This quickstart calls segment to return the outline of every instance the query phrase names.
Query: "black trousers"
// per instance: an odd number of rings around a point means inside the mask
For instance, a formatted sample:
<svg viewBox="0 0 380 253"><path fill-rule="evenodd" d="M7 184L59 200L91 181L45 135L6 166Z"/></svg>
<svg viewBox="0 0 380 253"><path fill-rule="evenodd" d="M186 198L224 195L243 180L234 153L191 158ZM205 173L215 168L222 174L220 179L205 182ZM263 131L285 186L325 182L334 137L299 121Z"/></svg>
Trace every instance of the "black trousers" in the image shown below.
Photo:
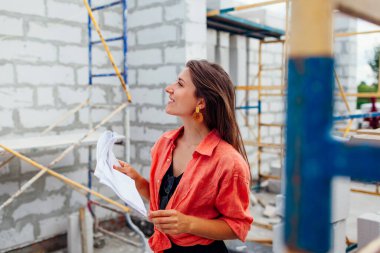
<svg viewBox="0 0 380 253"><path fill-rule="evenodd" d="M172 248L165 250L164 253L228 253L227 247L225 245L223 241L215 241L208 245L197 245L186 247L180 246L173 243L172 244Z"/></svg>

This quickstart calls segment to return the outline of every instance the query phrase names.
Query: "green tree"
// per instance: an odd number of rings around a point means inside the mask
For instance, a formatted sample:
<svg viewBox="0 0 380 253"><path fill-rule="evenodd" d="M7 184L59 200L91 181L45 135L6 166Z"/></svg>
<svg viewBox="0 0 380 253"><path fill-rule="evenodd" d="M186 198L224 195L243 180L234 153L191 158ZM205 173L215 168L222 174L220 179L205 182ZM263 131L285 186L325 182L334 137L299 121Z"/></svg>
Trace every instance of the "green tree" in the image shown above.
<svg viewBox="0 0 380 253"><path fill-rule="evenodd" d="M376 84L371 85L367 85L364 81L361 81L357 88L358 93L372 93L377 92L377 84L375 85ZM371 102L370 98L357 98L357 102L356 107L358 109L360 109L361 105L365 103L369 103Z"/></svg>
<svg viewBox="0 0 380 253"><path fill-rule="evenodd" d="M375 47L373 57L370 59L368 63L375 74L376 76L376 80L380 79L379 78L379 64L380 50L380 46L376 46L378 47Z"/></svg>
<svg viewBox="0 0 380 253"><path fill-rule="evenodd" d="M371 85L369 84L367 85L363 80L357 87L358 94L359 93L368 93L377 92L378 88L379 70L379 68L380 46L376 46L378 47L375 47L373 53L372 58L369 59L368 63L370 66L376 77L376 82ZM363 103L369 103L371 102L370 98L357 98L356 108L359 109Z"/></svg>

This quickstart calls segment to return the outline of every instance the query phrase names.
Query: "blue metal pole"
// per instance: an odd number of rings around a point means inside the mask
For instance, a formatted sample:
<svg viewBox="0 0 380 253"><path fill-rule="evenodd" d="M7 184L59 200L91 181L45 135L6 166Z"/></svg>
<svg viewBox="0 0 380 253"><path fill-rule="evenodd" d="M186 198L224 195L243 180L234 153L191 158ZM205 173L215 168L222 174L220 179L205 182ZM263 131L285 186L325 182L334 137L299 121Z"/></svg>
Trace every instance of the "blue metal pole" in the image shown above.
<svg viewBox="0 0 380 253"><path fill-rule="evenodd" d="M118 40L122 40L123 38L123 36L118 36L120 37L116 37L105 39L106 42L116 41ZM91 43L92 45L96 44L100 44L101 42L101 40L95 40L97 41L92 41Z"/></svg>
<svg viewBox="0 0 380 253"><path fill-rule="evenodd" d="M99 6L92 8L90 9L93 11L95 11L103 9L117 5L122 3L124 1L117 1L107 4Z"/></svg>
<svg viewBox="0 0 380 253"><path fill-rule="evenodd" d="M247 105L249 106L243 106L237 107L234 109L239 110L244 109L248 111L250 109L258 109L258 105L256 106L251 106Z"/></svg>
<svg viewBox="0 0 380 253"><path fill-rule="evenodd" d="M104 77L117 76L117 74L113 73L104 73L102 74L93 74L92 77L95 78L100 77ZM121 74L123 74L122 72Z"/></svg>
<svg viewBox="0 0 380 253"><path fill-rule="evenodd" d="M340 116L336 116L332 119L335 121L345 120L347 119L364 118L371 118L378 117L380 116L380 112L371 112L373 113L356 114L346 115Z"/></svg>
<svg viewBox="0 0 380 253"><path fill-rule="evenodd" d="M126 59L127 51L127 12L127 0L123 0L122 2L123 6L123 16L122 14L123 20L123 60L123 77L125 82L128 88L127 71L127 57Z"/></svg>
<svg viewBox="0 0 380 253"><path fill-rule="evenodd" d="M92 27L91 22L92 22L90 17L88 14L88 59L89 63L88 63L89 81L89 85L92 85L92 43L91 45L92 37ZM91 0L88 0L88 3L91 8Z"/></svg>

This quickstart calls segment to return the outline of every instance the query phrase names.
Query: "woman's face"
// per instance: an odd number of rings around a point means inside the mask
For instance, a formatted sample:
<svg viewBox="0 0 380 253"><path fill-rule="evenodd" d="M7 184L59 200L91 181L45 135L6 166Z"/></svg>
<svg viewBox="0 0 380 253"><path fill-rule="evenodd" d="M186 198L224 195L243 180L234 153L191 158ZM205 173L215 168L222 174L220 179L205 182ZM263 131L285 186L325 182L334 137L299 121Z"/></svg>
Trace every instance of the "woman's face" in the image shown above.
<svg viewBox="0 0 380 253"><path fill-rule="evenodd" d="M196 89L191 79L189 68L185 68L179 75L177 80L173 83L165 88L165 90L169 96L169 100L166 106L166 111L168 114L175 115L181 117L186 117L191 116L194 112L197 105L198 100L195 95Z"/></svg>

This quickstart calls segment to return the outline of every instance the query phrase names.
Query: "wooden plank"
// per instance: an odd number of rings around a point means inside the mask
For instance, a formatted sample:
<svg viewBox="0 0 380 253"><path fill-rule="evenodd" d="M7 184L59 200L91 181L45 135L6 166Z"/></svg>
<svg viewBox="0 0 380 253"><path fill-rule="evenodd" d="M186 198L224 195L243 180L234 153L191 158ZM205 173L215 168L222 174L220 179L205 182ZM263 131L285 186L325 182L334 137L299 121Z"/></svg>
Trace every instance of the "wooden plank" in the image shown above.
<svg viewBox="0 0 380 253"><path fill-rule="evenodd" d="M329 0L292 0L291 17L291 27L290 46L289 57L291 58L319 56L323 57L327 56L331 57L333 54L332 14L333 10L333 3Z"/></svg>
<svg viewBox="0 0 380 253"><path fill-rule="evenodd" d="M58 179L62 181L67 185L71 186L73 189L85 195L89 193L107 202L108 203L117 207L122 211L126 212L126 213L130 212L130 208L122 204L91 189L71 179L67 178L67 177L52 170L17 152L7 147L0 144L0 147L10 153L11 153L22 160L26 162L39 169L41 170L39 171L45 172ZM7 201L0 206L0 211L6 205Z"/></svg>
<svg viewBox="0 0 380 253"><path fill-rule="evenodd" d="M335 5L338 10L352 16L360 18L367 21L375 24L380 25L380 5L378 0L359 0L361 1L355 0L335 0Z"/></svg>
<svg viewBox="0 0 380 253"><path fill-rule="evenodd" d="M77 142L85 133L72 133L70 134L54 135L33 137L29 137L13 139L9 139L1 140L1 144L10 148L14 150L21 151L36 149L51 148L61 148ZM92 145L96 144L98 139L102 133L100 132L96 132L83 140L81 145L85 146ZM0 148L0 153L4 152L4 150ZM120 140L124 139L123 136Z"/></svg>

